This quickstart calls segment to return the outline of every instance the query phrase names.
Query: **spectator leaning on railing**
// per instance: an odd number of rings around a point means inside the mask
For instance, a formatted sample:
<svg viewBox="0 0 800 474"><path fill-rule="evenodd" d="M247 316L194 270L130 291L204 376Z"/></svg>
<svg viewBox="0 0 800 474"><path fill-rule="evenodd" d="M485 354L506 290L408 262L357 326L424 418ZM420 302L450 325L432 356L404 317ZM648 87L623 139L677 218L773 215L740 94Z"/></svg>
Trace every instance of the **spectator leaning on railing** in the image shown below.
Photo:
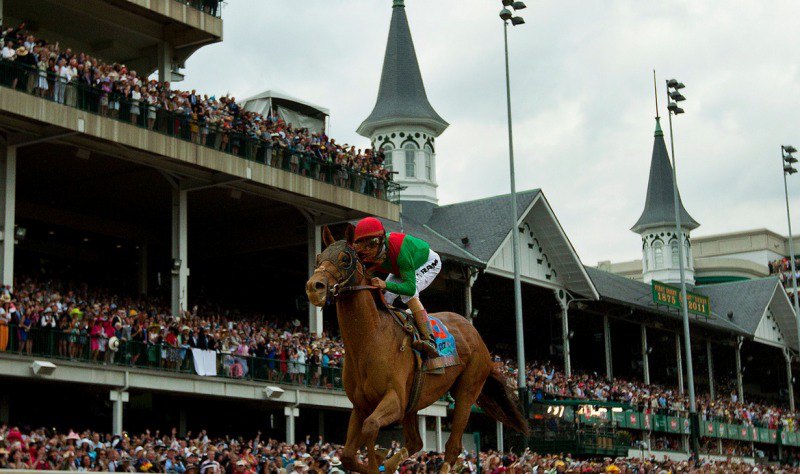
<svg viewBox="0 0 800 474"><path fill-rule="evenodd" d="M341 145L324 133L316 133L287 123L271 112L265 116L242 109L233 97L217 97L174 89L170 83L139 78L136 72L116 63L108 63L84 53L61 48L59 43L49 43L26 33L24 24L17 28L3 30L3 48L0 54L0 84L64 104L130 123L222 151L380 198L385 198L393 174L382 166L385 159L382 151L362 150L347 144Z"/></svg>

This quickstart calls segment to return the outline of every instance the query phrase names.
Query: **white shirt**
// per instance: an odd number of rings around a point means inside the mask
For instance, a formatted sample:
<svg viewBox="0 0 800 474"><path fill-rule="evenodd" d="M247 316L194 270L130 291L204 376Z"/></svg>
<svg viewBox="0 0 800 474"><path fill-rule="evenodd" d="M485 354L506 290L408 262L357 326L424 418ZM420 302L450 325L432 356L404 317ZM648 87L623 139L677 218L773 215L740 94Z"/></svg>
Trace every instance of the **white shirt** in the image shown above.
<svg viewBox="0 0 800 474"><path fill-rule="evenodd" d="M7 59L8 60L12 59L15 55L15 50L12 48L7 47L9 46L5 46L2 50L1 54L3 59Z"/></svg>

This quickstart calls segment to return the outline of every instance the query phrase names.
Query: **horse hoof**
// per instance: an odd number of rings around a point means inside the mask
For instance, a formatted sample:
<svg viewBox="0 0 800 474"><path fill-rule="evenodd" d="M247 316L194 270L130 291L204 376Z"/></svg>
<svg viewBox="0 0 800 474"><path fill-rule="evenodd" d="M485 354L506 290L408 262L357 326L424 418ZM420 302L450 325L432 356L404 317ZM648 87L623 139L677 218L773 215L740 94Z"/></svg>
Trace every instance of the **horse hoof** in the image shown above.
<svg viewBox="0 0 800 474"><path fill-rule="evenodd" d="M441 467L439 473L442 474L449 474L451 470L451 468L450 463L445 462Z"/></svg>
<svg viewBox="0 0 800 474"><path fill-rule="evenodd" d="M400 463L409 457L408 450L404 447L390 458L384 463L385 469L385 474L390 474L394 473L397 469Z"/></svg>
<svg viewBox="0 0 800 474"><path fill-rule="evenodd" d="M384 461L389 453L389 449L383 448L375 448L375 453L380 461Z"/></svg>

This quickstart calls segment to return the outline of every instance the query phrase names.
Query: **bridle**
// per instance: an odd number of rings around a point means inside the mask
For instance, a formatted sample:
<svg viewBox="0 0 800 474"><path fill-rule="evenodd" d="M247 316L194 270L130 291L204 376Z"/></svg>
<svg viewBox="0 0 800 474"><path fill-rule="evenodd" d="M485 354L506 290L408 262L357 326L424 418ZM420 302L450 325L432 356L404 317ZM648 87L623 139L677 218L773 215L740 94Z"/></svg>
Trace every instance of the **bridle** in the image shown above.
<svg viewBox="0 0 800 474"><path fill-rule="evenodd" d="M343 251L349 256L349 264L342 269L330 259L322 260L317 262L317 268L331 277L329 278L337 282L330 288L326 280L326 305L331 303L331 296L334 300L344 293L378 289L374 286L370 285L350 285L356 274L360 274L363 280L366 276L363 264L359 261L357 253L353 247L345 243ZM338 275L321 265L327 262L336 267ZM341 277L341 272L346 275Z"/></svg>

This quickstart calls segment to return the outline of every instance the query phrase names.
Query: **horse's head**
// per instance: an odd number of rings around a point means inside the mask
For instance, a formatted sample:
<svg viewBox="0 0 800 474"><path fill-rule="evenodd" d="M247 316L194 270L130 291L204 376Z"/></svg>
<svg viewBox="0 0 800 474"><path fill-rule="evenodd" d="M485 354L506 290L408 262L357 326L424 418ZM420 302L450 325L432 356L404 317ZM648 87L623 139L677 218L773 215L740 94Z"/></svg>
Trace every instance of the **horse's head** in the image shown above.
<svg viewBox="0 0 800 474"><path fill-rule="evenodd" d="M323 307L334 297L338 296L340 289L352 285L357 285L364 276L363 268L358 260L356 252L353 246L354 230L353 225L348 225L344 240L335 241L328 227L323 227L322 237L325 248L316 258L316 270L306 284L306 293L310 303L318 307Z"/></svg>

